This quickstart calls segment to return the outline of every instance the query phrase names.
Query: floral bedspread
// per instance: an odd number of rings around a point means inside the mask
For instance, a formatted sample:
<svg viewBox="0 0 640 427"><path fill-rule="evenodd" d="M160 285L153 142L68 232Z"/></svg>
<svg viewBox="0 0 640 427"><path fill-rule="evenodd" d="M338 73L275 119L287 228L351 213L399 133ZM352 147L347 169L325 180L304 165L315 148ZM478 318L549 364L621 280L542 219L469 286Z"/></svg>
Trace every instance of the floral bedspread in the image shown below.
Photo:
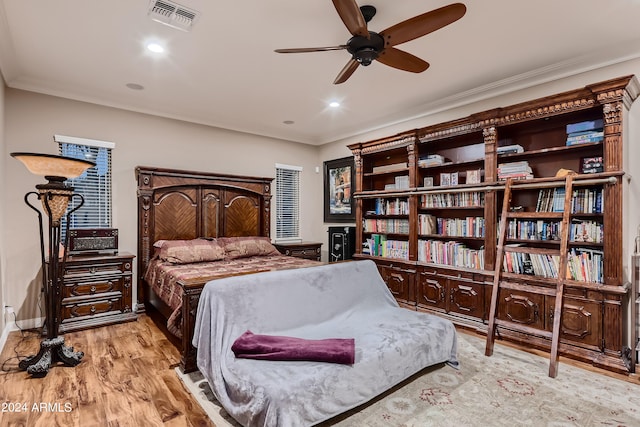
<svg viewBox="0 0 640 427"><path fill-rule="evenodd" d="M184 264L175 264L164 262L158 258L151 260L145 275L145 279L160 299L166 303L173 311L167 322L167 327L170 332L178 337L182 337L182 297L183 291L178 282L182 280L186 280L202 278L207 281L222 277L259 272L281 270L321 265L321 262L282 255L274 256L257 256L225 260Z"/></svg>

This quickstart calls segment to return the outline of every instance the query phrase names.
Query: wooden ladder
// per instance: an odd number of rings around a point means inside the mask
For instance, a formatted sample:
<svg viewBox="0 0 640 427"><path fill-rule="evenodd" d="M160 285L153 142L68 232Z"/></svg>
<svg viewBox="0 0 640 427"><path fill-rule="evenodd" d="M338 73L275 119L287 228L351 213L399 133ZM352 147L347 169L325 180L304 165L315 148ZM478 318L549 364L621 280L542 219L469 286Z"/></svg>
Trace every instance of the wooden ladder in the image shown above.
<svg viewBox="0 0 640 427"><path fill-rule="evenodd" d="M511 212L512 191L517 187L536 188L536 184L508 179L505 186L504 199L499 227L499 234L489 318L485 355L492 356L497 327L501 326L512 330L546 338L551 340L549 376L553 378L557 377L558 367L559 339L560 334L564 287L566 279L568 246L572 197L573 177L568 175L554 187L564 187L565 191L562 217L560 250L553 249L518 246L504 246L507 232L508 219L518 218L525 219L549 219L554 217L553 213L547 212ZM509 289L548 296L555 296L555 303L553 317L553 327L551 332L497 318L499 301L500 289ZM536 284L532 284L503 280L503 259L505 252L516 252L532 254L559 255L558 275L555 279L555 289ZM548 180L546 185L540 185L539 189L548 187ZM532 276L523 276L525 279Z"/></svg>

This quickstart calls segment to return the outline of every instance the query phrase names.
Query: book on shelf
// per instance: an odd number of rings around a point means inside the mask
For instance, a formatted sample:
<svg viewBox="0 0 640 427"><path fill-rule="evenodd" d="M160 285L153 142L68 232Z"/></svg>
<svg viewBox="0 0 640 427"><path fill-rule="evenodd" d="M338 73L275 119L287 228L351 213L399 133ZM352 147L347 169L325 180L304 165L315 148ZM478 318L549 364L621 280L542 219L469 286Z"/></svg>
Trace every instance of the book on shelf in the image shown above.
<svg viewBox="0 0 640 427"><path fill-rule="evenodd" d="M575 214L601 214L604 210L604 202L603 193L601 188L582 188L573 190L571 212Z"/></svg>
<svg viewBox="0 0 640 427"><path fill-rule="evenodd" d="M408 163L406 162L401 162L403 163L398 163L385 165L375 166L372 168L372 172L375 173L379 173L390 172L406 170L408 169Z"/></svg>
<svg viewBox="0 0 640 427"><path fill-rule="evenodd" d="M604 136L604 132L601 130L590 131L580 132L572 134L568 134L566 141L566 145L569 146L587 143L599 142L603 140Z"/></svg>
<svg viewBox="0 0 640 427"><path fill-rule="evenodd" d="M367 218L363 220L363 232L380 233L405 234L409 234L409 223L408 219L375 219Z"/></svg>
<svg viewBox="0 0 640 427"><path fill-rule="evenodd" d="M437 166L441 165L445 162L445 158L443 156L436 154L432 154L424 157L421 157L418 161L418 166L421 167Z"/></svg>
<svg viewBox="0 0 640 427"><path fill-rule="evenodd" d="M437 231L436 218L435 216L428 214L418 214L418 233L422 235L426 235L433 234Z"/></svg>
<svg viewBox="0 0 640 427"><path fill-rule="evenodd" d="M509 178L516 179L528 179L533 178L533 174L532 170L527 161L517 161L519 162L500 163L498 166L498 180L505 180Z"/></svg>
<svg viewBox="0 0 640 427"><path fill-rule="evenodd" d="M477 269L479 270L484 269L485 253L484 248L476 249L468 248L465 244L455 241L429 240L423 240L421 238L418 242L418 261L422 262L453 266L465 268Z"/></svg>
<svg viewBox="0 0 640 427"><path fill-rule="evenodd" d="M466 178L466 184L477 184L481 183L481 169L476 169L478 170L467 170L465 174Z"/></svg>
<svg viewBox="0 0 640 427"><path fill-rule="evenodd" d="M574 242L595 243L599 244L603 242L604 232L603 224L596 221L589 220L585 220L574 218L571 222L569 232L570 241Z"/></svg>
<svg viewBox="0 0 640 427"><path fill-rule="evenodd" d="M604 164L602 156L596 156L594 157L585 157L581 159L582 173L587 174L599 173L604 172Z"/></svg>
<svg viewBox="0 0 640 427"><path fill-rule="evenodd" d="M409 179L409 175L403 175L401 176L396 176L394 177L395 185L395 189L401 190L402 189L408 189L410 188Z"/></svg>
<svg viewBox="0 0 640 427"><path fill-rule="evenodd" d="M408 201L405 199L397 198L393 199L381 198L375 198L375 215L404 215L408 214L409 210Z"/></svg>
<svg viewBox="0 0 640 427"><path fill-rule="evenodd" d="M573 248L569 251L567 259L568 273L567 275L570 279L583 282L588 282L603 283L603 269L604 251L585 248Z"/></svg>
<svg viewBox="0 0 640 427"><path fill-rule="evenodd" d="M440 186L450 186L451 184L451 174L449 173L441 173L440 176Z"/></svg>
<svg viewBox="0 0 640 427"><path fill-rule="evenodd" d="M571 134L579 132L595 130L596 129L602 129L604 123L603 119L598 119L596 120L579 122L566 125L566 133Z"/></svg>
<svg viewBox="0 0 640 427"><path fill-rule="evenodd" d="M523 153L524 149L521 145L517 144L513 144L511 145L507 145L498 147L497 149L497 153L498 155L505 154L510 154Z"/></svg>
<svg viewBox="0 0 640 427"><path fill-rule="evenodd" d="M564 212L564 205L565 189L562 187L558 187L556 188L550 188L540 189L538 193L538 197L536 205L536 212Z"/></svg>
<svg viewBox="0 0 640 427"><path fill-rule="evenodd" d="M426 176L428 177L424 177L424 187L433 187L434 185L434 180L432 176Z"/></svg>
<svg viewBox="0 0 640 427"><path fill-rule="evenodd" d="M371 238L367 239L367 245L369 248L369 255L386 257L391 258L408 259L409 251L409 245L407 241L388 240L386 235L382 234L372 234Z"/></svg>
<svg viewBox="0 0 640 427"><path fill-rule="evenodd" d="M421 208L436 208L459 207L472 207L479 208L484 206L485 193L480 191L467 191L469 192L451 193L444 193L426 194L421 196Z"/></svg>
<svg viewBox="0 0 640 427"><path fill-rule="evenodd" d="M454 186L459 184L459 173L457 172L452 172L450 175L450 185Z"/></svg>

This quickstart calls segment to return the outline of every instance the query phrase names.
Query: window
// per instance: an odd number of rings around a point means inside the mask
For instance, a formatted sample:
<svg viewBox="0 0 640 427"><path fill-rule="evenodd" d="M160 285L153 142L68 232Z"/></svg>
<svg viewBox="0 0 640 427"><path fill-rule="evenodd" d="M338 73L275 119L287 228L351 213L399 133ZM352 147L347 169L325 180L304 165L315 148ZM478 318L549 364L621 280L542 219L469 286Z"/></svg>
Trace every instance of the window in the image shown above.
<svg viewBox="0 0 640 427"><path fill-rule="evenodd" d="M300 174L303 167L276 164L276 241L287 241L300 240L299 213Z"/></svg>
<svg viewBox="0 0 640 427"><path fill-rule="evenodd" d="M111 166L111 150L115 147L115 143L59 135L55 135L54 139L59 145L59 155L87 160L95 162L96 166L88 169L79 177L67 180L68 184L74 188L74 192L80 194L84 197L84 205L70 216L69 223L69 228L110 228L112 223ZM70 209L77 205L79 201L76 196L70 205ZM63 221L61 228L64 232L66 225Z"/></svg>

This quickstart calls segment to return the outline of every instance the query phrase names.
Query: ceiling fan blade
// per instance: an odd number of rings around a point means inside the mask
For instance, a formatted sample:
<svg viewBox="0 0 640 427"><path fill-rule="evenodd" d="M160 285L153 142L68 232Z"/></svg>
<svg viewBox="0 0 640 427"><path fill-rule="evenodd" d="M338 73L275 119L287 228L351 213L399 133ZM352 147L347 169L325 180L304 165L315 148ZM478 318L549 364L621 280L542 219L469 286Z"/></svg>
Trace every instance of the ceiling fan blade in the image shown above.
<svg viewBox="0 0 640 427"><path fill-rule="evenodd" d="M360 9L355 0L333 0L333 3L341 19L351 34L355 36L361 36L369 38L369 34L366 21Z"/></svg>
<svg viewBox="0 0 640 427"><path fill-rule="evenodd" d="M391 47L383 50L376 59L380 62L391 67L406 71L417 73L425 71L430 65L429 63L411 54L396 48Z"/></svg>
<svg viewBox="0 0 640 427"><path fill-rule="evenodd" d="M337 46L328 47L306 48L298 48L278 49L273 50L278 53L299 53L314 52L323 51L342 50L347 48L347 45L341 45Z"/></svg>
<svg viewBox="0 0 640 427"><path fill-rule="evenodd" d="M336 84L340 84L344 82L353 74L360 64L359 62L352 58L345 66L340 72L336 78L333 83Z"/></svg>
<svg viewBox="0 0 640 427"><path fill-rule="evenodd" d="M461 3L454 3L411 18L386 29L379 34L385 39L385 47L398 45L423 36L437 30L458 20L466 13L466 6Z"/></svg>

